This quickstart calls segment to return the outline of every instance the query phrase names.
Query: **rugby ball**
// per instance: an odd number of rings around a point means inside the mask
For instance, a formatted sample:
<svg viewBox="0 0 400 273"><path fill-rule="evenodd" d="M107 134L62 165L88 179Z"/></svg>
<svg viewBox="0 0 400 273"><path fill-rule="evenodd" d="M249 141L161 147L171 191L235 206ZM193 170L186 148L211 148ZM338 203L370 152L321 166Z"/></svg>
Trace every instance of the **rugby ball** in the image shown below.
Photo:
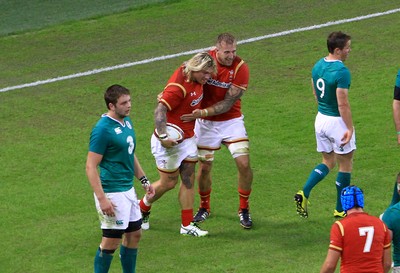
<svg viewBox="0 0 400 273"><path fill-rule="evenodd" d="M166 127L168 138L172 139L178 142L180 142L183 140L184 134L183 130L178 126L174 124L170 123L168 123L167 122Z"/></svg>

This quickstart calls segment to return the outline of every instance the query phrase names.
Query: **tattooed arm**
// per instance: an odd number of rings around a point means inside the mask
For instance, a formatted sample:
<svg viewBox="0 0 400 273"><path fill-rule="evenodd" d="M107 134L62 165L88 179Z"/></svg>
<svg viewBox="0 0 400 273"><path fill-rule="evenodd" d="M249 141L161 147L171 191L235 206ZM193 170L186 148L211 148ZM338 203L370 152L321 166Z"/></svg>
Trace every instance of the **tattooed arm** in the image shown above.
<svg viewBox="0 0 400 273"><path fill-rule="evenodd" d="M163 147L168 148L170 148L178 144L175 140L171 139L170 140L167 136L166 126L167 120L166 114L168 109L163 103L158 103L157 107L156 107L154 115L156 131L160 141Z"/></svg>
<svg viewBox="0 0 400 273"><path fill-rule="evenodd" d="M181 116L181 120L187 121L191 121L196 119L197 118L209 116L213 116L224 113L231 109L231 108L237 100L241 98L244 93L245 90L236 86L233 85L232 84L225 95L224 100L218 102L213 105L208 107L205 109L198 109L194 110L191 114L186 114Z"/></svg>
<svg viewBox="0 0 400 273"><path fill-rule="evenodd" d="M238 99L240 99L244 92L244 90L236 86L231 85L231 86L227 92L223 100L206 109L208 113L207 117L208 116L212 116L224 113L228 111Z"/></svg>
<svg viewBox="0 0 400 273"><path fill-rule="evenodd" d="M163 103L158 103L154 113L155 125L157 132L158 135L161 135L166 133L166 114L168 109L167 108Z"/></svg>

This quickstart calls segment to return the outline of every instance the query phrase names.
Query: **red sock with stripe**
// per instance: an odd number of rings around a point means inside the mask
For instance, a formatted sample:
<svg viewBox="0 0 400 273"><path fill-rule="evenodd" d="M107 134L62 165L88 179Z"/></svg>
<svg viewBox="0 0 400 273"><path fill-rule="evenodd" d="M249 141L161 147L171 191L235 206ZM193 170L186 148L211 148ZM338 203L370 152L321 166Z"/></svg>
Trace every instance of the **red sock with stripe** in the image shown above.
<svg viewBox="0 0 400 273"><path fill-rule="evenodd" d="M205 192L198 191L200 196L200 207L206 209L208 210L206 211L210 211L210 197L211 189Z"/></svg>
<svg viewBox="0 0 400 273"><path fill-rule="evenodd" d="M239 196L240 209L247 209L249 208L248 201L249 203L249 198L251 191L252 190L244 190L239 188L238 190Z"/></svg>

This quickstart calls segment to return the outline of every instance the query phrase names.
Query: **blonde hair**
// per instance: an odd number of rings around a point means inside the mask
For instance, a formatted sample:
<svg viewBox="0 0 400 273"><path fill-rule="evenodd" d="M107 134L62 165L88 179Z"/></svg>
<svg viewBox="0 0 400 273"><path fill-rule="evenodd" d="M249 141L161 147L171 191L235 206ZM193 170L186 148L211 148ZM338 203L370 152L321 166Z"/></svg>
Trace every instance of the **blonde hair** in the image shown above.
<svg viewBox="0 0 400 273"><path fill-rule="evenodd" d="M229 45L236 44L236 39L232 34L228 33L223 33L219 35L218 35L216 43L216 47L219 48L222 42L224 42Z"/></svg>
<svg viewBox="0 0 400 273"><path fill-rule="evenodd" d="M185 66L183 71L186 76L187 76L188 80L188 81L192 81L192 72L196 72L205 70L209 68L212 68L212 73L215 74L217 73L217 68L216 64L214 60L210 54L206 52L202 52L195 55L185 63Z"/></svg>

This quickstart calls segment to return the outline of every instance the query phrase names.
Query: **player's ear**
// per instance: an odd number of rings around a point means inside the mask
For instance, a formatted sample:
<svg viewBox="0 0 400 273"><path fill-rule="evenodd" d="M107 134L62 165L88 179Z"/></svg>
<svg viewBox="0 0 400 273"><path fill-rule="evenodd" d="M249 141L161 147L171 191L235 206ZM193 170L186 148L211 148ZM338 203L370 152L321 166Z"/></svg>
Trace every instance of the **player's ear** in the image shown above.
<svg viewBox="0 0 400 273"><path fill-rule="evenodd" d="M335 48L334 51L334 55L340 55L340 49L339 48Z"/></svg>
<svg viewBox="0 0 400 273"><path fill-rule="evenodd" d="M114 104L110 102L108 105L108 109L111 110L115 110L115 105Z"/></svg>

